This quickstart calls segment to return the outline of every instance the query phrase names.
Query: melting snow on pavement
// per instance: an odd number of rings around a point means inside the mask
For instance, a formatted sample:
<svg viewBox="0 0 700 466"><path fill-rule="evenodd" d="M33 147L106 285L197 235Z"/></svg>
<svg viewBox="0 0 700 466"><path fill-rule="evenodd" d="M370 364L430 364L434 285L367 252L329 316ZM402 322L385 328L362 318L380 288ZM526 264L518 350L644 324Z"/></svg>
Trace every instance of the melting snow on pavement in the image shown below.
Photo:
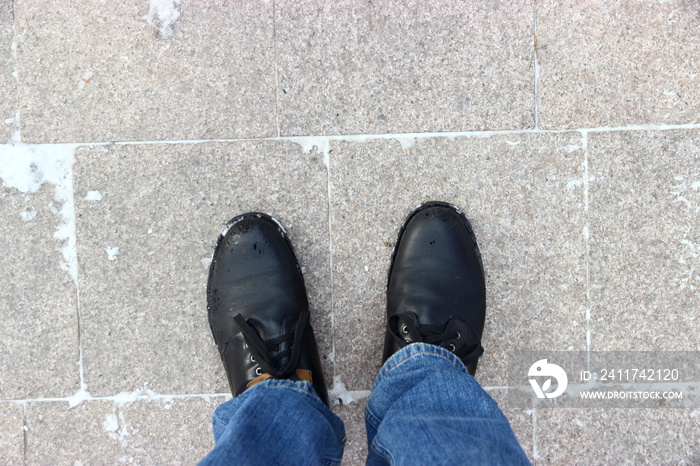
<svg viewBox="0 0 700 466"><path fill-rule="evenodd" d="M54 188L54 200L61 206L57 211L60 221L54 236L60 242L59 250L61 254L60 267L69 273L77 285L77 264L75 222L73 191L73 177L72 166L77 145L73 144L52 144L36 145L24 144L16 138L5 145L0 145L0 177L4 188L14 188L25 194L38 192L44 183L50 183ZM23 219L30 220L26 214Z"/></svg>

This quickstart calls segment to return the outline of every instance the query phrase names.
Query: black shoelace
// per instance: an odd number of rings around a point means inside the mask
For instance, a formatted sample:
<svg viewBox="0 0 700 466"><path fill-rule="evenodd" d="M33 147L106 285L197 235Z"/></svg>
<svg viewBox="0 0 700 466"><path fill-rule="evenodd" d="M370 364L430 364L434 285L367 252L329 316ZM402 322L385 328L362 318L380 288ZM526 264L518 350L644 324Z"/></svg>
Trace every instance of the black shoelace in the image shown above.
<svg viewBox="0 0 700 466"><path fill-rule="evenodd" d="M283 379L287 378L296 370L301 353L301 342L307 324L309 320L309 312L301 314L292 332L266 341L263 341L256 330L249 324L241 314L235 315L234 320L238 325L244 337L246 343L254 358L254 362L259 365L263 373L268 373L274 378L279 379ZM291 344L289 348L274 355L270 353L279 349L281 344L291 340ZM279 367L279 362L289 355L289 359L283 367Z"/></svg>
<svg viewBox="0 0 700 466"><path fill-rule="evenodd" d="M395 316L396 320L394 325L399 335L409 335L413 340L444 347L443 342L451 340L457 340L461 335L456 331L446 333L445 328L431 325L427 325L417 324L412 318L406 318L401 320L402 323L401 328L396 328L399 321L398 316ZM469 364L475 361L485 352L479 341L475 340L472 345L465 345L453 351L465 364Z"/></svg>

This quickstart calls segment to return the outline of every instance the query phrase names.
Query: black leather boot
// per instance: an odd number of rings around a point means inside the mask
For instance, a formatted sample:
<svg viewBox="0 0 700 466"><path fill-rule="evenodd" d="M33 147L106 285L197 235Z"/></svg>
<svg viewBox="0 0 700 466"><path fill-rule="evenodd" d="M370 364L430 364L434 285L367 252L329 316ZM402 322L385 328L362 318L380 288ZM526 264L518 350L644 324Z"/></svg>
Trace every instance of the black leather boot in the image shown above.
<svg viewBox="0 0 700 466"><path fill-rule="evenodd" d="M255 384L269 378L280 379L305 380L311 382L320 399L329 404L317 346L309 320L308 300L301 270L285 232L279 223L267 215L259 213L248 213L231 219L219 238L211 264L207 291L209 323L225 367L232 393L236 396Z"/></svg>
<svg viewBox="0 0 700 466"><path fill-rule="evenodd" d="M387 310L388 322L384 348L383 361L387 360L397 350L411 343L423 342L441 346L455 353L466 365L470 374L474 375L477 367L477 361L484 351L480 342L485 322L485 281L481 257L474 233L468 221L459 209L449 204L438 202L429 202L420 207L409 216L401 230L394 252L388 278L387 295Z"/></svg>

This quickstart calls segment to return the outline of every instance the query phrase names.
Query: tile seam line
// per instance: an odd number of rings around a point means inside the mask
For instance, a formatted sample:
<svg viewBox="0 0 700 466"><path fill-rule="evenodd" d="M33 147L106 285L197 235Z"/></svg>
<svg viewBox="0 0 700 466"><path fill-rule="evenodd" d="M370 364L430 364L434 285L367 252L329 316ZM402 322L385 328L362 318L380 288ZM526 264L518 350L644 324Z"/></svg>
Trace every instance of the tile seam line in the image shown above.
<svg viewBox="0 0 700 466"><path fill-rule="evenodd" d="M590 286L590 232L589 209L589 171L588 148L588 134L585 130L581 132L582 142L582 146L584 154L584 172L583 176L584 196L584 218L585 232L584 236L585 248L585 306L586 336L587 370L590 370L591 348L591 319Z"/></svg>
<svg viewBox="0 0 700 466"><path fill-rule="evenodd" d="M68 166L70 182L70 191L68 194L70 198L69 202L73 205L72 216L69 221L72 226L72 233L74 237L74 241L76 250L75 259L75 285L76 307L77 331L78 355L78 374L80 386L80 390L85 390L87 387L85 380L84 372L83 349L82 345L83 341L82 314L80 296L79 273L79 259L77 253L77 225L75 207L75 192L74 173L73 169L74 163L72 163Z"/></svg>
<svg viewBox="0 0 700 466"><path fill-rule="evenodd" d="M327 147L325 147L324 162L326 166L327 176L327 195L328 217L328 232L329 236L328 240L329 256L329 275L330 297L331 342L331 350L333 357L331 362L333 371L332 378L335 386L335 378L337 370L336 359L336 331L335 308L334 297L333 242L332 219L332 188L331 165L331 156Z"/></svg>
<svg viewBox="0 0 700 466"><path fill-rule="evenodd" d="M27 413L26 404L21 404L22 412L22 417L23 425L22 429L23 433L23 464L26 465L28 464L27 452L28 438L28 432Z"/></svg>
<svg viewBox="0 0 700 466"><path fill-rule="evenodd" d="M539 130L539 106L538 83L540 75L538 51L537 40L537 21L538 9L537 0L534 3L534 19L533 23L534 37L533 51L534 69L534 96L535 128Z"/></svg>
<svg viewBox="0 0 700 466"><path fill-rule="evenodd" d="M83 402L100 401L110 401L119 404L127 404L139 401L165 401L181 399L197 399L214 398L231 397L231 393L211 393L207 394L177 394L169 395L165 394L151 395L139 395L127 401L122 401L118 395L102 396L92 396L84 398ZM23 405L29 403L50 403L61 402L70 403L71 397L58 397L54 398L48 397L46 398L25 399L15 400L0 400L0 404L12 404Z"/></svg>
<svg viewBox="0 0 700 466"><path fill-rule="evenodd" d="M532 454L535 461L539 460L539 451L537 443L537 417L536 412L537 414L537 409L533 406L532 413Z"/></svg>
<svg viewBox="0 0 700 466"><path fill-rule="evenodd" d="M276 6L277 0L273 0L273 44L274 64L275 86L275 117L277 133L277 137L281 137L281 133L279 119L279 82L278 59L277 41L276 24L277 17L276 14Z"/></svg>
<svg viewBox="0 0 700 466"><path fill-rule="evenodd" d="M583 132L591 133L612 132L658 131L691 130L700 129L700 123L689 123L691 124L668 125L636 125L620 127L602 127L559 129L491 130L485 131L441 132L406 133L356 134L348 135L325 135L285 136L242 138L196 139L156 140L110 141L79 142L39 143L22 143L31 146L53 146L62 145L85 146L136 145L175 144L197 144L223 142L251 142L276 141L303 142L310 139L316 139L332 141L363 142L372 140L410 138L421 139L426 139L443 137L450 138L462 137L473 138L487 138L502 135L557 134Z"/></svg>
<svg viewBox="0 0 700 466"><path fill-rule="evenodd" d="M19 65L17 35L16 16L16 2L12 0L12 30L11 53L14 63L12 75L15 81L16 97L15 101L16 105L15 120L16 118L15 125L16 134L21 135L21 116L20 112L21 104L20 97L21 93L21 89L19 75Z"/></svg>
<svg viewBox="0 0 700 466"><path fill-rule="evenodd" d="M184 399L228 398L232 398L231 393L206 393L202 394L153 394L133 395L133 397L123 401L121 394L105 396L93 396L85 397L82 402L103 401L107 401L119 404L128 404L140 401L147 401L151 402L168 401ZM36 398L13 400L0 400L0 404L9 404L24 405L28 403L46 403L63 402L67 403L71 401L71 397L47 397L45 398ZM500 386L483 386L482 388L486 391L521 389L527 385L516 386L502 385ZM684 384L695 389L700 389L700 382L688 382ZM587 388L605 388L608 384L600 382L592 385ZM349 390L350 393L371 391L371 389L363 390Z"/></svg>
<svg viewBox="0 0 700 466"><path fill-rule="evenodd" d="M204 398L208 397L212 398L231 397L231 393L206 393L204 394L161 394L136 396L134 401L158 401L175 399ZM71 397L43 397L39 398L34 398L14 400L0 400L0 403L17 404L36 403L67 402L71 401ZM110 395L108 396L94 396L86 397L83 401L111 401L119 403L119 395ZM483 386L484 390L488 391L499 390L506 390L510 388L509 386ZM363 391L369 391L370 389L364 390L351 390L352 392Z"/></svg>

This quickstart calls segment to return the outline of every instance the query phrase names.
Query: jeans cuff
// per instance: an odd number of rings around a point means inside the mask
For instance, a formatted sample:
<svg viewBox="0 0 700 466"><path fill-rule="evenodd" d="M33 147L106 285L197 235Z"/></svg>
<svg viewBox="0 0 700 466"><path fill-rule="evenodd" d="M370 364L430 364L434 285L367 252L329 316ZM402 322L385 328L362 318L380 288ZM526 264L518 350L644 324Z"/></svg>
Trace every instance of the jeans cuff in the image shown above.
<svg viewBox="0 0 700 466"><path fill-rule="evenodd" d="M257 389L274 388L288 388L304 392L316 398L320 399L310 383L306 381L294 381L286 379L268 379L259 383L258 383L244 392L239 396Z"/></svg>
<svg viewBox="0 0 700 466"><path fill-rule="evenodd" d="M463 362L452 352L442 347L426 343L412 343L402 348L393 354L384 364L380 370L377 378L377 382L386 374L411 358L419 357L420 358L427 357L431 358L436 357L441 357L447 360L457 369L463 372L468 373L467 369Z"/></svg>
<svg viewBox="0 0 700 466"><path fill-rule="evenodd" d="M292 390L303 393L305 395L310 396L322 404L324 404L315 391L310 383L305 381L294 381L283 379L268 379L253 386L237 396L219 405L215 411L213 417L213 423L220 425L223 429L228 423L230 418L236 410L239 404L243 402L248 398L260 395L264 396L264 390L277 389L288 390Z"/></svg>

